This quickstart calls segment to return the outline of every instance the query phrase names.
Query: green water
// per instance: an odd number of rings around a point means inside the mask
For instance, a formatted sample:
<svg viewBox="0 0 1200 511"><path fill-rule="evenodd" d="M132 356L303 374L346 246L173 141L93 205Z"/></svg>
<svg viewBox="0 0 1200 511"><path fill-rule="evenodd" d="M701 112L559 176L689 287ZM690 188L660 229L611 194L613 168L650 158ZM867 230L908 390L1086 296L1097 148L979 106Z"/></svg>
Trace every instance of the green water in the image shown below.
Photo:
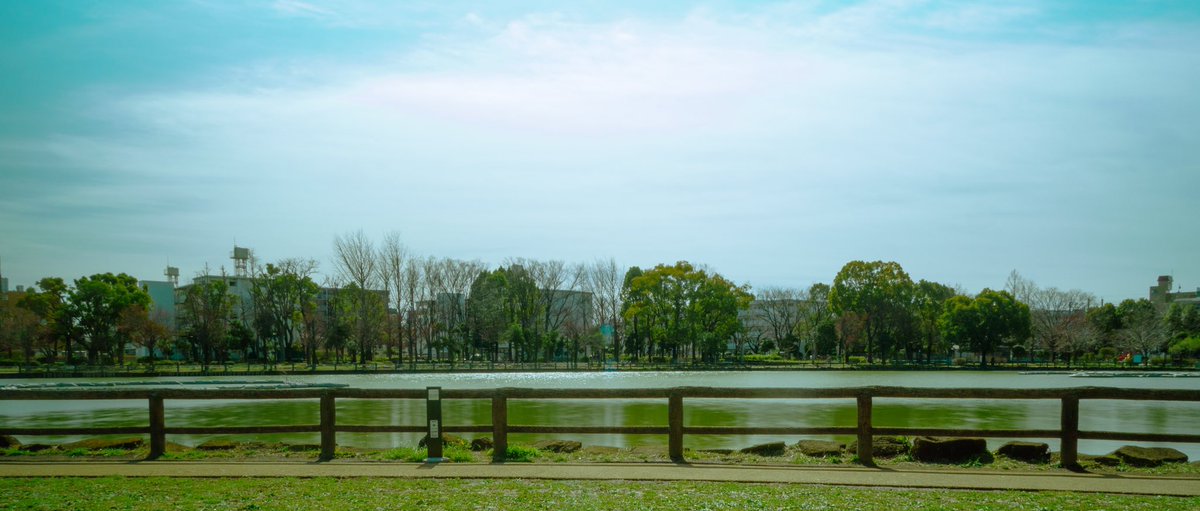
<svg viewBox="0 0 1200 511"><path fill-rule="evenodd" d="M504 387L547 388L633 388L689 386L740 387L847 387L885 385L916 387L1049 388L1088 386L1200 389L1200 378L1073 378L1066 375L1024 375L1008 372L913 372L801 371L789 372L578 373L370 375L340 375L276 378L283 382L344 383L357 388L422 388L436 385L450 390ZM923 400L876 398L873 415L876 427L923 427L993 429L1057 429L1060 403L1052 400ZM685 424L692 426L853 426L857 417L853 399L774 400L768 399L685 399ZM666 400L509 400L509 423L515 425L594 426L664 426L667 422ZM167 400L166 407L167 426L245 426L319 423L317 400L213 401ZM129 426L148 424L146 401L0 401L0 424L11 427ZM1081 404L1081 430L1192 434L1200 420L1200 403L1084 400ZM426 403L416 400L342 400L337 403L337 422L342 425L422 425ZM490 424L490 400L446 400L442 405L446 425ZM798 440L771 436L690 436L684 439L688 449L737 448L772 440ZM340 434L338 444L361 447L415 446L420 434ZM586 444L624 447L640 445L665 445L665 437L641 435L572 435ZM235 439L318 443L315 433L230 437ZM1119 442L1081 441L1080 452L1096 454L1112 451ZM168 440L193 445L206 439L200 436L174 435ZM24 442L56 442L73 440L79 437L25 437ZM1195 458L1200 457L1200 445L1172 445ZM511 442L531 442L545 437L537 435L512 435ZM57 380L9 380L3 384L50 382ZM167 381L181 381L187 378L163 378ZM995 438L993 448L1004 441Z"/></svg>

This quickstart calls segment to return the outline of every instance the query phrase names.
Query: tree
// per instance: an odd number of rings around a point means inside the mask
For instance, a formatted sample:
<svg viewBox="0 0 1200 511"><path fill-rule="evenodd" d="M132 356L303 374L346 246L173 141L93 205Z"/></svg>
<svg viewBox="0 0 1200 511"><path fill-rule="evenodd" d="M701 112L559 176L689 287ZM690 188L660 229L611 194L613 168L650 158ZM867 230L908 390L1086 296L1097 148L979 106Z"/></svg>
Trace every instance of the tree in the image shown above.
<svg viewBox="0 0 1200 511"><path fill-rule="evenodd" d="M1035 345L1052 354L1057 354L1066 361L1069 368L1074 356L1078 353L1092 349L1098 342L1096 331L1086 317L1087 312L1097 300L1093 295L1077 289L1063 290L1053 287L1041 289L1029 282L1029 290L1032 326L1032 339Z"/></svg>
<svg viewBox="0 0 1200 511"><path fill-rule="evenodd" d="M1146 362L1151 353L1161 351L1169 340L1169 333L1156 307L1145 298L1137 300L1128 299L1121 302L1117 308L1122 327L1118 335L1118 345L1123 349L1141 354Z"/></svg>
<svg viewBox="0 0 1200 511"><path fill-rule="evenodd" d="M101 353L123 364L123 348L117 335L117 331L120 315L125 309L134 306L148 307L150 303L150 296L137 285L137 279L124 273L119 274L105 273L77 279L69 294L67 309L77 321L83 336L82 340L87 350L89 363L98 363Z"/></svg>
<svg viewBox="0 0 1200 511"><path fill-rule="evenodd" d="M917 323L917 330L924 341L923 349L926 364L931 363L931 358L934 352L943 352L945 348L938 323L944 309L945 302L958 294L953 288L939 283L922 279L915 285L913 305Z"/></svg>
<svg viewBox="0 0 1200 511"><path fill-rule="evenodd" d="M308 306L315 301L320 290L312 278L318 264L315 260L285 259L268 265L255 277L251 290L257 314L255 325L262 343L256 350L265 363L272 358L277 362L287 361L287 350L294 345L304 326L310 318L306 318L304 314L315 314L316 308Z"/></svg>
<svg viewBox="0 0 1200 511"><path fill-rule="evenodd" d="M798 326L798 334L804 342L808 344L811 352L822 355L833 355L837 350L837 336L836 319L829 305L829 295L831 288L828 284L820 283L814 283L807 290L801 304L800 319Z"/></svg>
<svg viewBox="0 0 1200 511"><path fill-rule="evenodd" d="M191 358L200 361L203 371L207 371L217 351L223 349L228 337L233 310L236 298L228 293L228 283L222 279L205 279L196 281L187 288L184 300L179 309L179 322L185 338L188 342Z"/></svg>
<svg viewBox="0 0 1200 511"><path fill-rule="evenodd" d="M753 298L746 286L736 286L718 274L709 275L705 270L696 268L685 260L670 266L661 264L632 279L626 300L625 321L638 323L638 328L645 328L651 342L663 351L669 351L674 362L684 355L711 361L723 350L725 342L733 338L741 327L737 312L747 309Z"/></svg>
<svg viewBox="0 0 1200 511"><path fill-rule="evenodd" d="M384 319L373 310L374 304L379 298L373 290L380 276L379 261L372 242L371 242L361 230L334 238L335 267L343 283L351 284L343 287L352 293L345 304L349 309L345 311L348 318L353 318L352 337L358 343L357 350L360 363L365 363L373 358L375 336L379 329L378 323Z"/></svg>
<svg viewBox="0 0 1200 511"><path fill-rule="evenodd" d="M14 348L19 350L26 365L32 364L39 337L40 318L33 312L26 308L13 305L7 300L0 300L0 346L4 347L11 357Z"/></svg>
<svg viewBox="0 0 1200 511"><path fill-rule="evenodd" d="M118 330L124 337L129 342L147 349L150 367L152 372L155 364L155 350L159 343L167 339L170 335L170 331L163 321L152 318L150 313L143 307L139 305L134 305L121 312Z"/></svg>
<svg viewBox="0 0 1200 511"><path fill-rule="evenodd" d="M79 334L75 319L66 305L69 295L69 288L62 278L48 277L39 280L35 288L29 290L21 296L16 305L31 312L36 315L38 322L35 334L47 355L53 358L58 351L59 342L63 343L68 365L73 363L73 345Z"/></svg>
<svg viewBox="0 0 1200 511"><path fill-rule="evenodd" d="M761 321L765 327L769 336L776 344L782 353L786 353L789 357L801 355L804 349L797 334L801 321L801 310L803 299L802 293L799 289L771 287L760 290L757 294L755 300L755 307L750 309L755 321Z"/></svg>
<svg viewBox="0 0 1200 511"><path fill-rule="evenodd" d="M853 261L844 265L835 278L829 297L831 309L837 314L856 313L863 321L868 362L873 363L876 347L886 361L891 345L875 346L880 342L888 343L896 338L896 333L907 326L903 322L910 322L913 291L913 282L898 263L878 261L871 262Z"/></svg>
<svg viewBox="0 0 1200 511"><path fill-rule="evenodd" d="M593 294L596 307L596 316L601 342L607 337L611 339L613 357L616 362L620 363L623 343L624 324L621 317L623 273L612 258L605 260L597 260L590 266L585 284L587 290Z"/></svg>
<svg viewBox="0 0 1200 511"><path fill-rule="evenodd" d="M407 271L412 259L406 246L401 242L399 234L395 232L386 234L379 252L379 265L384 289L388 295L391 305L397 313L389 322L388 337L393 341L388 344L387 351L390 358L394 351L397 355L396 366L403 364L404 356L404 322L405 316L403 312L407 303L405 293L409 288L406 284Z"/></svg>
<svg viewBox="0 0 1200 511"><path fill-rule="evenodd" d="M962 296L955 296L946 301L939 325L943 337L949 342L970 346L973 351L980 355L980 367L986 367L989 358L996 348L1006 339L1020 340L1028 336L1030 329L1030 315L1028 306L1016 300L1009 292L985 289L973 299Z"/></svg>

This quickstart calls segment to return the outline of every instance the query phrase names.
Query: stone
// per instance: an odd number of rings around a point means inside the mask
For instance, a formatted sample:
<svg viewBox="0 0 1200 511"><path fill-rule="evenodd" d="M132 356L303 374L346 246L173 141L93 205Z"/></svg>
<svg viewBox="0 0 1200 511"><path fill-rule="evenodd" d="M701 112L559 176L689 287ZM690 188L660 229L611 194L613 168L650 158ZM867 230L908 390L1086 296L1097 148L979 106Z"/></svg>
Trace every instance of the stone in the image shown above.
<svg viewBox="0 0 1200 511"><path fill-rule="evenodd" d="M17 449L21 447L21 443L14 437L9 435L0 435L0 448Z"/></svg>
<svg viewBox="0 0 1200 511"><path fill-rule="evenodd" d="M1034 463L1044 463L1050 459L1049 448L1049 444L1037 442L1011 441L1001 446L996 453L1011 459Z"/></svg>
<svg viewBox="0 0 1200 511"><path fill-rule="evenodd" d="M643 445L641 446L636 446L630 449L631 453L640 455L659 456L666 456L669 454L667 446L651 445Z"/></svg>
<svg viewBox="0 0 1200 511"><path fill-rule="evenodd" d="M472 440L469 446L470 451L483 452L492 449L494 446L493 440L489 437L480 437Z"/></svg>
<svg viewBox="0 0 1200 511"><path fill-rule="evenodd" d="M212 451L234 450L240 446L239 442L225 439L210 439L194 447L199 450Z"/></svg>
<svg viewBox="0 0 1200 511"><path fill-rule="evenodd" d="M84 449L91 450L113 449L128 450L136 449L144 445L144 440L138 437L112 439L100 438L87 439L76 442L67 443L60 446L62 450Z"/></svg>
<svg viewBox="0 0 1200 511"><path fill-rule="evenodd" d="M918 437L914 439L909 453L915 461L926 462L951 463L962 463L975 460L990 461L991 455L987 448L986 440L982 438Z"/></svg>
<svg viewBox="0 0 1200 511"><path fill-rule="evenodd" d="M320 445L316 444L289 444L284 447L286 451L293 452L299 452L320 451Z"/></svg>
<svg viewBox="0 0 1200 511"><path fill-rule="evenodd" d="M733 449L701 449L700 452L722 455L728 455L733 453Z"/></svg>
<svg viewBox="0 0 1200 511"><path fill-rule="evenodd" d="M1121 462L1120 458L1110 454L1111 455L1092 456L1079 455L1079 461L1090 461L1103 466L1114 467L1119 466Z"/></svg>
<svg viewBox="0 0 1200 511"><path fill-rule="evenodd" d="M565 440L544 440L533 443L533 447L543 451L559 453L573 453L579 451L582 447L582 443L577 441Z"/></svg>
<svg viewBox="0 0 1200 511"><path fill-rule="evenodd" d="M838 442L822 440L802 440L794 446L802 454L812 457L824 457L839 456L843 454L844 444Z"/></svg>
<svg viewBox="0 0 1200 511"><path fill-rule="evenodd" d="M470 445L464 438L450 434L443 434L442 439L443 447L453 447L466 448ZM429 438L427 434L418 442L418 448L426 448L428 443Z"/></svg>
<svg viewBox="0 0 1200 511"><path fill-rule="evenodd" d="M596 455L609 455L618 454L621 450L620 448L609 446L587 446L580 450L581 454Z"/></svg>
<svg viewBox="0 0 1200 511"><path fill-rule="evenodd" d="M47 444L36 444L24 444L20 446L21 450L29 452L39 452L54 449L56 448L56 446Z"/></svg>
<svg viewBox="0 0 1200 511"><path fill-rule="evenodd" d="M905 454L909 452L909 445L907 441L904 437L892 436L878 436L873 438L873 457L880 458L893 458ZM857 441L853 441L846 449L850 454L857 455Z"/></svg>
<svg viewBox="0 0 1200 511"><path fill-rule="evenodd" d="M746 454L752 454L767 457L783 456L786 451L786 444L783 442L770 442L756 445L741 449L739 452Z"/></svg>
<svg viewBox="0 0 1200 511"><path fill-rule="evenodd" d="M1109 454L1118 458L1126 464L1137 467L1156 467L1166 463L1185 463L1189 460L1187 455L1173 448L1159 447L1143 447L1126 445Z"/></svg>

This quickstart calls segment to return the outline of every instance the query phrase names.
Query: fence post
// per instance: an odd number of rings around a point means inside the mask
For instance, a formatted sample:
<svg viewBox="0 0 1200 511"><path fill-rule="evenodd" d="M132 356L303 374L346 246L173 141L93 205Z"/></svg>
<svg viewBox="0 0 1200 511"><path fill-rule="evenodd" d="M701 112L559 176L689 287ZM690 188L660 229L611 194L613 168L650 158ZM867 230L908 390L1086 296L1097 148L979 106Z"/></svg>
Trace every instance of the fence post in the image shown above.
<svg viewBox="0 0 1200 511"><path fill-rule="evenodd" d="M668 412L669 444L669 456L672 461L679 462L684 461L683 450L683 402L682 395L677 392L673 392L669 395Z"/></svg>
<svg viewBox="0 0 1200 511"><path fill-rule="evenodd" d="M868 394L862 394L857 397L857 452L860 464L867 466L874 466L873 457L872 407L872 397Z"/></svg>
<svg viewBox="0 0 1200 511"><path fill-rule="evenodd" d="M1070 469L1078 469L1079 411L1079 399L1076 395L1062 397L1061 426L1061 463L1063 467Z"/></svg>
<svg viewBox="0 0 1200 511"><path fill-rule="evenodd" d="M166 441L165 438L165 424L164 401L162 397L156 393L151 393L149 399L150 452L147 458L152 460L161 457L165 452Z"/></svg>
<svg viewBox="0 0 1200 511"><path fill-rule="evenodd" d="M336 446L336 435L335 431L336 413L335 398L332 391L327 391L320 397L320 420L321 448L319 458L320 461L329 461L334 458Z"/></svg>
<svg viewBox="0 0 1200 511"><path fill-rule="evenodd" d="M506 459L507 445L507 397L502 390L497 389L492 399L492 410L493 448L493 462L504 462Z"/></svg>

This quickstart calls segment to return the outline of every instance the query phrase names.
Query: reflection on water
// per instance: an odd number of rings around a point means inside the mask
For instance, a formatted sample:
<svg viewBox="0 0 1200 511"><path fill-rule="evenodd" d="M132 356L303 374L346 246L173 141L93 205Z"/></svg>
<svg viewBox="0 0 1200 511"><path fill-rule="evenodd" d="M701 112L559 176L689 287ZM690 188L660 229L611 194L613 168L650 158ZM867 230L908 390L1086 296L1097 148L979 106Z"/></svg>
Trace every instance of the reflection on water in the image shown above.
<svg viewBox="0 0 1200 511"><path fill-rule="evenodd" d="M545 388L630 388L695 386L734 387L845 387L884 385L916 387L1051 388L1101 385L1137 388L1200 388L1200 379L1128 378L1078 380L1064 375L1023 375L1005 372L905 372L809 371L801 372L591 373L533 373L291 376L285 380L318 383L345 383L358 388L422 388L436 385L449 389L512 387ZM1057 401L1019 400L924 400L876 398L873 414L874 424L880 427L924 427L978 429L1058 429L1060 406ZM774 400L728 399L685 399L685 424L691 426L786 426L807 427L854 426L857 409L853 399ZM667 423L666 400L509 400L509 422L514 425L603 426L662 426ZM168 426L232 426L318 424L317 400L167 400L166 419ZM11 401L0 403L0 424L12 427L143 426L148 423L146 401ZM1200 403L1084 400L1081 404L1081 430L1161 433L1194 433L1192 425L1200 423ZM337 402L337 422L342 425L420 425L424 422L425 403L418 400L341 400ZM448 400L442 403L445 425L485 425L490 423L490 400ZM341 446L384 447L416 445L421 434L341 434L337 437ZM784 438L693 435L685 438L685 445L691 449L734 448ZM638 435L575 435L586 444L616 446L665 445L665 437ZM248 440L318 443L316 433L230 437ZM1102 454L1120 446L1120 442L1080 441L1081 452ZM205 439L196 435L173 435L170 441L194 445ZM27 437L24 442L61 442L80 438ZM1194 458L1200 457L1200 445L1174 445ZM544 435L511 435L514 443L544 439ZM990 440L994 449L1004 440ZM55 380L24 380L20 383Z"/></svg>

